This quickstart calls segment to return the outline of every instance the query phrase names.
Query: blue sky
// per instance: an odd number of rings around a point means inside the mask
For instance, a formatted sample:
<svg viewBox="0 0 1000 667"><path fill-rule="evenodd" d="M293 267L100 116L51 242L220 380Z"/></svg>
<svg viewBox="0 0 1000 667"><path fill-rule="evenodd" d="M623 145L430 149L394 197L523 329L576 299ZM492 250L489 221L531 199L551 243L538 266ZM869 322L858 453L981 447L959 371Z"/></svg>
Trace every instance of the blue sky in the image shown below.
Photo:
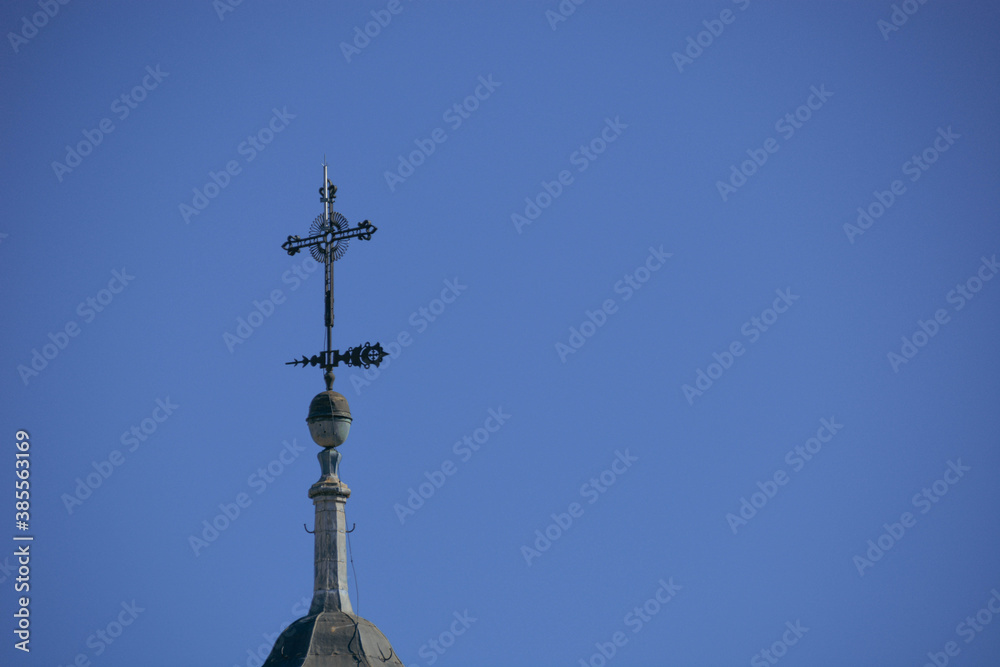
<svg viewBox="0 0 1000 667"><path fill-rule="evenodd" d="M0 231L4 344L0 350L5 516L0 582L3 665L253 666L312 591L312 504L305 494L320 472L304 419L321 374L283 363L322 348L322 272L303 255L288 257L279 247L289 234L305 235L318 213L324 155L345 217L379 227L371 242L354 241L336 267L336 348L379 341L394 354L377 372L340 368L335 387L349 399L354 421L340 472L351 489L352 600L379 627L407 665L852 665L995 664L1000 652L998 389L998 80L1000 12L987 2L560 2L166 3L54 3L20 0L3 6L3 213ZM16 535L31 534L30 655L14 648ZM14 528L17 431L30 435L30 530Z"/></svg>

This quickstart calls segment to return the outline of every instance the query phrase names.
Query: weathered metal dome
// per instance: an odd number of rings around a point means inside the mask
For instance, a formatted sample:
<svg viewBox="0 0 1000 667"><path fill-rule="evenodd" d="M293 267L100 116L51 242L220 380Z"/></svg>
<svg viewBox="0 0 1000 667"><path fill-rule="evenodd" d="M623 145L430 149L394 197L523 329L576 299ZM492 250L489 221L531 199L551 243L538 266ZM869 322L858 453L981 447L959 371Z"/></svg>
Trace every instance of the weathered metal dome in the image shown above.
<svg viewBox="0 0 1000 667"><path fill-rule="evenodd" d="M340 611L328 610L301 618L289 625L277 640L263 667L357 667L363 665L394 667L405 667L382 632L372 623L353 614Z"/></svg>

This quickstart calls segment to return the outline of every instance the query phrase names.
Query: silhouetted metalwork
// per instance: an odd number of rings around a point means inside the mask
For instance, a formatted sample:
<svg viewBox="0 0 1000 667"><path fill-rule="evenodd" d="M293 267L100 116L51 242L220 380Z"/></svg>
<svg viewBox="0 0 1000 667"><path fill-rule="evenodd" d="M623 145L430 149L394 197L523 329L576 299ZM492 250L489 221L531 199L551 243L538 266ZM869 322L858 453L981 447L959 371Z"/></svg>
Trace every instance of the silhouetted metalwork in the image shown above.
<svg viewBox="0 0 1000 667"><path fill-rule="evenodd" d="M309 236L305 238L289 235L282 247L291 257L307 247L315 260L325 264L325 293L324 316L326 331L326 349L315 355L285 363L287 365L317 366L325 369L328 389L332 387L332 369L342 363L346 365L367 368L373 365L377 367L387 354L378 342L373 345L369 343L350 348L343 352L332 349L332 329L334 322L333 263L345 254L350 238L368 241L378 229L367 219L352 228L346 218L333 210L337 189L327 177L327 165L324 164L324 185L319 189L320 199L324 206L324 212L312 221Z"/></svg>
<svg viewBox="0 0 1000 667"><path fill-rule="evenodd" d="M363 345L351 348L342 353L338 350L327 350L311 357L304 356L300 359L285 363L288 365L317 366L327 369L338 366L341 362L349 366L368 368L372 365L377 367L387 354L378 343L372 345L367 342Z"/></svg>
<svg viewBox="0 0 1000 667"><path fill-rule="evenodd" d="M304 239L290 235L282 247L291 255L296 255L303 247L310 247L313 257L319 261L324 261L328 248L332 248L332 261L340 259L346 251L347 240L357 237L361 240L370 240L372 235L377 229L367 220L360 223L353 229L348 229L346 219L339 213L335 213L333 222L329 224L321 220L326 216L319 216L313 222L311 230L314 234Z"/></svg>

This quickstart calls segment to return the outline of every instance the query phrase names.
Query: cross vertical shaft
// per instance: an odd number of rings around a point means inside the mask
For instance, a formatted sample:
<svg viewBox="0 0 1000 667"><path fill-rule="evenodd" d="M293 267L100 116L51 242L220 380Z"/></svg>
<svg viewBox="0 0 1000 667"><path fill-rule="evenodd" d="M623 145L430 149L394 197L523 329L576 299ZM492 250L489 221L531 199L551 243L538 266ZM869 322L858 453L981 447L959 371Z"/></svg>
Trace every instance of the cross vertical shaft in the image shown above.
<svg viewBox="0 0 1000 667"><path fill-rule="evenodd" d="M334 262L332 249L333 239L332 233L333 227L333 202L336 194L331 192L331 186L328 176L328 166L324 160L324 183L325 223L327 230L325 237L326 244L324 253L325 265L326 311L325 315L326 335L326 352L328 356L332 348L332 328L334 324L333 262Z"/></svg>

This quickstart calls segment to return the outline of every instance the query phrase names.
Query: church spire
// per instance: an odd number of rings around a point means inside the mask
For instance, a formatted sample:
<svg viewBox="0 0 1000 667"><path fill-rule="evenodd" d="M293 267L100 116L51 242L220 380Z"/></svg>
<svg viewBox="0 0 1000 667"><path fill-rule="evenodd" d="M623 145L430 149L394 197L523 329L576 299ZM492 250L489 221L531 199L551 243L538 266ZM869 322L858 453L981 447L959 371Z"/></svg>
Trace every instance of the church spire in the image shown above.
<svg viewBox="0 0 1000 667"><path fill-rule="evenodd" d="M326 350L309 358L289 363L323 367L326 390L313 397L306 420L312 439L322 448L318 456L321 472L320 479L308 490L315 507L314 550L314 594L308 614L290 624L278 638L263 667L355 667L359 665L404 666L376 625L354 614L348 591L345 505L351 491L340 478L339 466L342 454L336 449L346 441L353 420L346 398L332 389L334 378L332 369L342 362L352 366L378 366L385 354L379 344L358 346L343 353L332 348L333 304L333 262L342 255L348 238L370 239L375 229L367 220L350 230L344 217L332 211L336 189L327 179L327 167L324 163L324 185L319 191L326 210L313 223L313 235L306 239L290 236L283 247L291 256L308 246L316 259L324 262L326 270L326 295L325 306Z"/></svg>

